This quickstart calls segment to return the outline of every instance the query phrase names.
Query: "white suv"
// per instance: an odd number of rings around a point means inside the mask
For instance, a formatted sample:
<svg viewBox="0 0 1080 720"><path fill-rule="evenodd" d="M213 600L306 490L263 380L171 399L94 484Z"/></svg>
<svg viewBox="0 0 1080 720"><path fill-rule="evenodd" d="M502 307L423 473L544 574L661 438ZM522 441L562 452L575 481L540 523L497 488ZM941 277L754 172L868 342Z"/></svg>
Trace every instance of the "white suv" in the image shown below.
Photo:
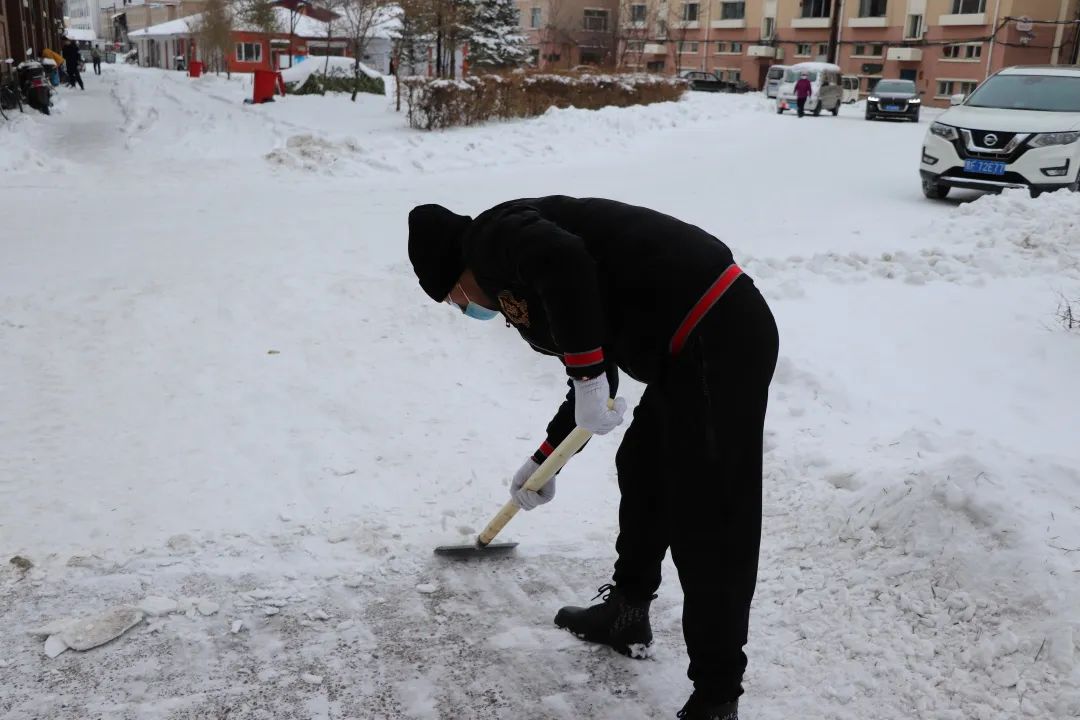
<svg viewBox="0 0 1080 720"><path fill-rule="evenodd" d="M924 195L932 199L943 199L952 187L991 191L999 191L1006 188L1027 188L1033 195L1064 188L1080 190L1080 67L1072 66L1009 67L990 77L969 96L940 116L929 128L923 146L920 170Z"/></svg>

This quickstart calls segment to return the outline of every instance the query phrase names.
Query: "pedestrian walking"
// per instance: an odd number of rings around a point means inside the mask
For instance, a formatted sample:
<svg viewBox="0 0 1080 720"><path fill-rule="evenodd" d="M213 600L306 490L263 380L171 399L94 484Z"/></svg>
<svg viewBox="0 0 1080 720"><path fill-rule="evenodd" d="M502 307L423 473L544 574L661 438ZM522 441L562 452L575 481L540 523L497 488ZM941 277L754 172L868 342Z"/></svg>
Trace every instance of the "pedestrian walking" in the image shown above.
<svg viewBox="0 0 1080 720"><path fill-rule="evenodd" d="M82 61L79 49L74 40L69 38L62 50L62 54L64 58L65 71L68 77L68 83L70 87L74 87L78 85L80 89L85 90L85 86L81 77L80 68L80 64Z"/></svg>
<svg viewBox="0 0 1080 720"><path fill-rule="evenodd" d="M809 99L813 93L813 88L807 72L803 72L799 80L796 82L795 89L798 117L802 118L805 113L805 107Z"/></svg>

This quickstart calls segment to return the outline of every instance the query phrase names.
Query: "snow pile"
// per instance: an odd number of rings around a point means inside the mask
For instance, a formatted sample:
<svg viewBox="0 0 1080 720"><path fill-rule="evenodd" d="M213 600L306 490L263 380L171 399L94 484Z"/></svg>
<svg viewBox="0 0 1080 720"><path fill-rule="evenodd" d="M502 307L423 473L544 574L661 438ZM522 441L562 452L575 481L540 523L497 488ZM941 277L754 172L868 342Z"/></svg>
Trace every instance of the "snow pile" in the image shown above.
<svg viewBox="0 0 1080 720"><path fill-rule="evenodd" d="M21 113L17 110L4 111L8 117L7 121L0 120L0 172L49 171L59 171L66 167L66 163L53 155L46 149L50 117L43 116L29 106L24 106L25 112Z"/></svg>
<svg viewBox="0 0 1080 720"><path fill-rule="evenodd" d="M1029 266L1037 266L1048 272L1057 271L1075 278L1080 277L1080 194L1063 190L1042 195L1034 200L1024 190L1009 190L998 196L985 196L960 207L951 221L941 232L945 238L960 233L974 239L977 251L986 255L1013 256Z"/></svg>

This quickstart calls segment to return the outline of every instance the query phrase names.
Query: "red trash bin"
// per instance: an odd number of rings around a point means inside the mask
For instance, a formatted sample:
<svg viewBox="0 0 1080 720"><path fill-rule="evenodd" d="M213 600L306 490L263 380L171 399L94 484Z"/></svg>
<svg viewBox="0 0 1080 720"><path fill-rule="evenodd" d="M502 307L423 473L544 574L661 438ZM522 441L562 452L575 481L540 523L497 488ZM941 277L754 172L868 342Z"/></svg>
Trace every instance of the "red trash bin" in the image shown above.
<svg viewBox="0 0 1080 720"><path fill-rule="evenodd" d="M201 76L203 68L203 63L199 61L192 60L189 65L189 76L193 78L197 78Z"/></svg>
<svg viewBox="0 0 1080 720"><path fill-rule="evenodd" d="M276 93L285 94L285 87L283 79L280 72L267 70L254 70L253 97L253 103L260 103L271 101Z"/></svg>

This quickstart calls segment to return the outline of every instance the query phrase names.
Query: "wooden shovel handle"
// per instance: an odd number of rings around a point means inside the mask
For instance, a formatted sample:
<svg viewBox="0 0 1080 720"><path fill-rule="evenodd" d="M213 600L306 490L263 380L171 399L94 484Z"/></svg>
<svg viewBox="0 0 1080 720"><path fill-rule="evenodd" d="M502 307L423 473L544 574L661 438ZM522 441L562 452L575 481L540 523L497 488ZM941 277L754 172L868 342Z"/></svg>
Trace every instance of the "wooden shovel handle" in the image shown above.
<svg viewBox="0 0 1080 720"><path fill-rule="evenodd" d="M592 437L592 433L577 426L553 451L523 485L526 490L536 491L543 487L586 443ZM515 501L511 498L493 518L477 538L477 546L482 547L487 546L520 509ZM613 401L609 400L609 407L613 407Z"/></svg>

